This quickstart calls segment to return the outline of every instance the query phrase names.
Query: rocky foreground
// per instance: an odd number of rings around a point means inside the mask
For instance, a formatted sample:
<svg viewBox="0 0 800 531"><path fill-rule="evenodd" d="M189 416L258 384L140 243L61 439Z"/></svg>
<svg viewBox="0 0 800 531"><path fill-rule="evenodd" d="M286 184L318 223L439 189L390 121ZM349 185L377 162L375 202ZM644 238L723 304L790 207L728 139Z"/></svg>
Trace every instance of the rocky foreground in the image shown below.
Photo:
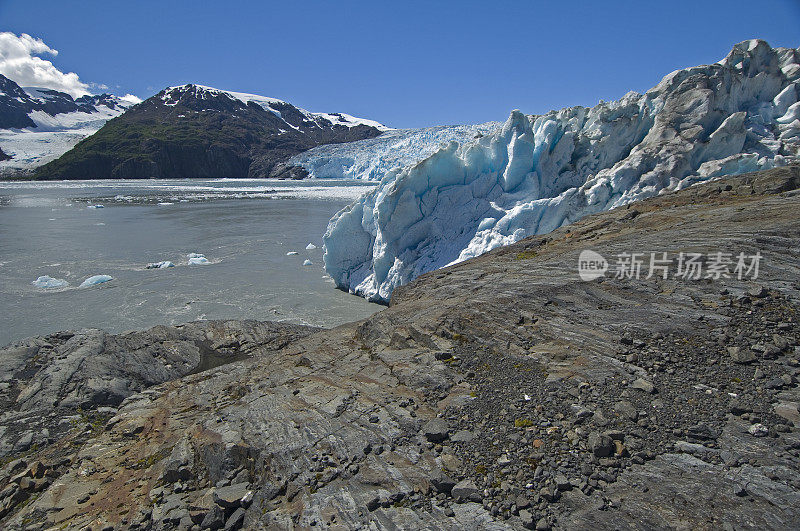
<svg viewBox="0 0 800 531"><path fill-rule="evenodd" d="M88 330L28 340L2 350L0 449L6 463L0 474L0 524L4 528L179 529L338 528L521 529L579 528L788 529L800 522L800 366L798 308L800 293L800 166L715 181L586 218L578 223L427 275L395 291L390 307L364 321L324 331L271 323L209 322L115 335ZM589 248L609 258L625 252L763 254L758 278L680 279L670 269L668 278L604 278L585 283L577 278L578 253Z"/></svg>

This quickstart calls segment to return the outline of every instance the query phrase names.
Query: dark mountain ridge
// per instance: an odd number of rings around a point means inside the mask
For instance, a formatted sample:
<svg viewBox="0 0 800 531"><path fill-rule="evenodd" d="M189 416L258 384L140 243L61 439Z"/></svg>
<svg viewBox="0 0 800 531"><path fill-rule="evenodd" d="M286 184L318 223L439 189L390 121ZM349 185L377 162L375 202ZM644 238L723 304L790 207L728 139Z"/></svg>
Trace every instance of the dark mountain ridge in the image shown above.
<svg viewBox="0 0 800 531"><path fill-rule="evenodd" d="M348 142L378 136L385 128L377 123L341 114L311 113L283 101L265 97L226 91L190 84L165 89L119 116L107 122L98 132L82 141L60 158L41 167L34 174L35 179L84 179L205 178L304 177L303 171L296 168L283 168L278 164L296 154L321 144Z"/></svg>
<svg viewBox="0 0 800 531"><path fill-rule="evenodd" d="M30 88L24 89L12 80L0 74L0 129L11 129L36 128L37 125L29 115L35 111L41 111L51 116L80 111L90 113L95 112L99 106L104 106L110 109L117 109L121 107L118 98L110 94L86 95L76 98L66 93L50 89L40 88Z"/></svg>

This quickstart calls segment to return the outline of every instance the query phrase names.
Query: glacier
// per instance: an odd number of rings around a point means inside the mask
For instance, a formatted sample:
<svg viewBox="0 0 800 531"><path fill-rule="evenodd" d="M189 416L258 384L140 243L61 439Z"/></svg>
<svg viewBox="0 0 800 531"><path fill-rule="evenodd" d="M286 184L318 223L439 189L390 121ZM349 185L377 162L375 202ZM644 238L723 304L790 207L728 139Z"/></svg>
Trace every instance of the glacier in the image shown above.
<svg viewBox="0 0 800 531"><path fill-rule="evenodd" d="M488 122L483 124L442 126L416 129L405 129L387 130L377 137L347 143L322 145L294 156L286 162L286 166L300 166L308 172L308 177L321 179L338 178L347 178L367 180L379 180L391 169L410 166L433 154L441 145L454 141L461 143L478 138L498 130L503 123L497 122Z"/></svg>
<svg viewBox="0 0 800 531"><path fill-rule="evenodd" d="M616 102L601 102L592 108L570 107L540 115L527 115L515 110L499 129L471 141L451 141L420 161L386 171L377 187L332 217L323 239L325 269L339 288L377 302L389 302L393 289L429 271L468 259L535 234L546 233L584 216L721 176L759 170L796 162L800 156L800 49L771 47L764 41L755 39L736 44L726 58L717 63L673 71L646 94L629 93Z"/></svg>

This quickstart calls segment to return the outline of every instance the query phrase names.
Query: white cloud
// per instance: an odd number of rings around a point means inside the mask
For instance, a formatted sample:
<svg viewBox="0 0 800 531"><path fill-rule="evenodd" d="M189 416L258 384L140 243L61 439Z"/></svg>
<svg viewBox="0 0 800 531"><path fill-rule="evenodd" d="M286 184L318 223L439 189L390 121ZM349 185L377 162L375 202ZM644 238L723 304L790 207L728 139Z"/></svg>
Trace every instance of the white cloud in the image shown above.
<svg viewBox="0 0 800 531"><path fill-rule="evenodd" d="M49 61L36 56L42 54L57 55L58 51L51 48L41 40L24 33L20 36L10 32L0 32L0 73L24 87L42 87L65 92L75 97L89 94L89 85L80 81L79 77L75 72L65 73L60 71Z"/></svg>
<svg viewBox="0 0 800 531"><path fill-rule="evenodd" d="M142 102L143 100L132 94L129 93L119 98L123 101L128 102L129 102L133 104L137 104Z"/></svg>

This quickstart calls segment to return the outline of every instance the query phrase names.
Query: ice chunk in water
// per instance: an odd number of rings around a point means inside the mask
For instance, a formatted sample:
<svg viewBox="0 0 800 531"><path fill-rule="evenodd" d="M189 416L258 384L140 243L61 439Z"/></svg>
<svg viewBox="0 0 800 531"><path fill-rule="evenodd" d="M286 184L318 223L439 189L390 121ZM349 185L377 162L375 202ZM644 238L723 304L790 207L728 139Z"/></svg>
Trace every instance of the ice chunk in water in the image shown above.
<svg viewBox="0 0 800 531"><path fill-rule="evenodd" d="M170 261L160 261L162 262L157 262L148 264L145 269L160 269L174 267L174 264Z"/></svg>
<svg viewBox="0 0 800 531"><path fill-rule="evenodd" d="M208 259L202 254L198 253L189 253L187 256L189 265L203 265L209 263Z"/></svg>
<svg viewBox="0 0 800 531"><path fill-rule="evenodd" d="M35 281L32 281L32 285L38 288L48 289L65 287L70 284L66 281L67 280L54 278L47 275L38 277Z"/></svg>
<svg viewBox="0 0 800 531"><path fill-rule="evenodd" d="M89 287L107 282L113 280L113 277L106 275L96 275L89 277L83 281L79 287L84 288Z"/></svg>
<svg viewBox="0 0 800 531"><path fill-rule="evenodd" d="M291 256L298 255L298 252L296 251L290 251L286 253L287 256Z"/></svg>
<svg viewBox="0 0 800 531"><path fill-rule="evenodd" d="M313 262L311 260L307 259L303 262L303 266L308 266L313 265Z"/></svg>
<svg viewBox="0 0 800 531"><path fill-rule="evenodd" d="M306 250L312 250L317 248L316 244L310 243L306 246Z"/></svg>

